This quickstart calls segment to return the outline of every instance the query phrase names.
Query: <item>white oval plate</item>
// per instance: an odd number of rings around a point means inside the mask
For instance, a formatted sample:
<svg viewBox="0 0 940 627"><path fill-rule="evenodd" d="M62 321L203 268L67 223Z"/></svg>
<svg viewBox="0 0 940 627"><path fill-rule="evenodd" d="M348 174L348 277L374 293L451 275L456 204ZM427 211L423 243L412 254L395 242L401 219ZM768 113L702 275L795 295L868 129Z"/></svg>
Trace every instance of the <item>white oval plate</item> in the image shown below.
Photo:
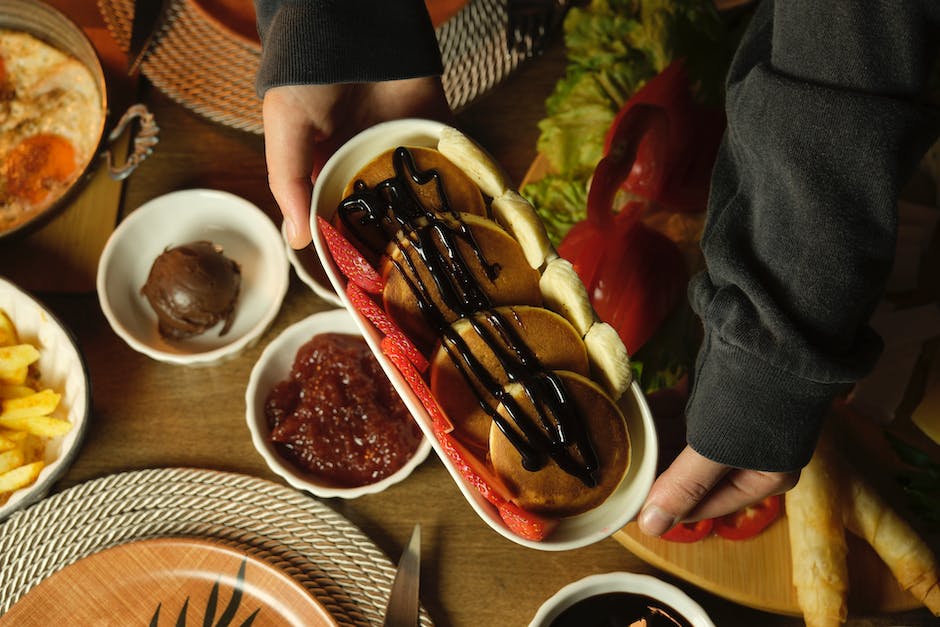
<svg viewBox="0 0 940 627"><path fill-rule="evenodd" d="M541 541L533 541L518 536L505 525L495 508L465 481L436 440L428 413L393 364L385 357L380 348L381 334L351 306L345 293L346 280L333 261L320 234L316 221L316 215L331 220L342 197L347 182L365 165L383 151L404 145L436 147L443 124L428 120L404 119L381 124L364 131L342 146L325 165L318 177L313 191L311 221L313 241L322 264L337 294L356 322L380 363L469 503L481 518L497 532L516 543L540 550L568 550L588 545L606 538L632 520L642 505L655 477L658 446L653 418L638 385L634 383L620 401L625 416L631 440L631 461L627 474L621 484L602 505L584 514L563 519L549 537Z"/></svg>
<svg viewBox="0 0 940 627"><path fill-rule="evenodd" d="M173 192L152 199L131 213L113 232L102 253L97 272L97 290L102 309L114 331L134 349L154 359L175 364L204 365L215 363L232 356L255 342L271 323L279 310L288 287L289 265L280 233L269 217L253 203L227 192L204 189L192 189ZM207 240L221 246L225 255L239 264L241 271L241 284L232 327L226 335L218 336L222 323L200 335L181 341L167 341L159 335L156 315L140 291L146 280L153 262L165 249L198 240Z"/></svg>
<svg viewBox="0 0 940 627"><path fill-rule="evenodd" d="M30 486L14 492L0 510L0 521L13 512L44 498L54 483L63 475L78 453L86 431L91 407L90 381L86 364L74 337L47 308L30 295L9 281L0 278L0 308L7 313L16 328L20 341L34 345L39 351L40 356L37 365L41 388L49 388L62 395L59 405L53 416L70 421L74 427L64 436L48 440L45 449L45 466L36 481Z"/></svg>
<svg viewBox="0 0 940 627"><path fill-rule="evenodd" d="M615 592L626 592L646 596L660 601L678 612L695 627L716 627L703 608L678 588L652 576L625 572L614 572L589 576L567 585L543 603L528 627L548 627L566 609L577 602L592 596Z"/></svg>
<svg viewBox="0 0 940 627"><path fill-rule="evenodd" d="M349 499L381 491L409 476L414 469L426 459L431 449L428 437L424 437L412 458L396 472L375 483L353 488L341 488L318 483L309 475L301 471L279 455L269 437L270 432L264 413L264 406L267 395L274 385L288 377L298 349L317 334L333 332L360 335L360 328L345 309L337 309L314 314L290 326L266 346L252 370L246 390L246 420L256 449L264 459L271 470L283 478L294 487L325 498L339 497Z"/></svg>

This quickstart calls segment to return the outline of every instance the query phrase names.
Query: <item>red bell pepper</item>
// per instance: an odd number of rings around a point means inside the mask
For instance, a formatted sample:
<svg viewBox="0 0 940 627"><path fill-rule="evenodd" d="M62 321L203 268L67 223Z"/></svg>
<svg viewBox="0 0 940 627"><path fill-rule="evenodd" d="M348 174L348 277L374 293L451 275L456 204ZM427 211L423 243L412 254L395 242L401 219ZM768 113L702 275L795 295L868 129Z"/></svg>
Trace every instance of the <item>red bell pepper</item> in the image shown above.
<svg viewBox="0 0 940 627"><path fill-rule="evenodd" d="M778 495L772 495L757 503L745 507L733 513L716 519L714 527L715 534L721 537L732 540L744 540L758 535L772 523L782 515L782 497Z"/></svg>
<svg viewBox="0 0 940 627"><path fill-rule="evenodd" d="M587 219L573 226L559 247L559 253L574 265L600 318L615 327L630 354L640 349L684 297L689 276L686 261L674 241L642 223L643 215L653 211L701 211L705 207L710 171L723 127L720 116L693 105L687 75L681 62L676 62L652 79L629 100L619 112L607 136L605 154L594 171L588 197ZM618 210L614 204L622 187L635 196Z"/></svg>
<svg viewBox="0 0 940 627"><path fill-rule="evenodd" d="M709 518L694 522L682 522L678 523L660 537L665 540L673 542L689 543L696 542L703 539L711 534L714 523L714 519Z"/></svg>

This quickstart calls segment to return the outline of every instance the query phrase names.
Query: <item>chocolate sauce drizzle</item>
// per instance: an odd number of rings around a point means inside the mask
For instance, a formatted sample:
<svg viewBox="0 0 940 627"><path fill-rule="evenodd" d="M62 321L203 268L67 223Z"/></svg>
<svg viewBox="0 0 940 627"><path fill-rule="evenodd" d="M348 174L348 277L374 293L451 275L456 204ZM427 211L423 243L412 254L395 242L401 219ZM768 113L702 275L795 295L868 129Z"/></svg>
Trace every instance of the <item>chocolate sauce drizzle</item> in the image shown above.
<svg viewBox="0 0 940 627"><path fill-rule="evenodd" d="M485 259L469 228L448 200L439 172L434 169L420 172L408 148L400 147L393 152L394 176L370 188L362 181L356 181L353 193L340 203L339 216L345 226L376 256L385 252L375 243L390 242L401 252L401 262L393 259L413 294L420 310L429 324L442 338L442 345L475 394L481 407L520 454L524 468L533 472L543 468L550 457L562 469L592 488L598 483L599 467L597 455L571 396L564 383L555 373L540 364L534 352L522 340L512 322L497 311L471 271L458 245L461 240L468 244L491 282L498 276L500 268ZM465 318L497 358L509 381L520 385L529 402L535 409L537 420L533 420L510 393L487 371L447 320L446 312L437 306L431 296L432 291L418 272L419 265L426 267L443 304L459 318ZM440 212L426 207L417 196L414 186L433 184L441 204ZM511 420L507 420L496 408L501 404Z"/></svg>

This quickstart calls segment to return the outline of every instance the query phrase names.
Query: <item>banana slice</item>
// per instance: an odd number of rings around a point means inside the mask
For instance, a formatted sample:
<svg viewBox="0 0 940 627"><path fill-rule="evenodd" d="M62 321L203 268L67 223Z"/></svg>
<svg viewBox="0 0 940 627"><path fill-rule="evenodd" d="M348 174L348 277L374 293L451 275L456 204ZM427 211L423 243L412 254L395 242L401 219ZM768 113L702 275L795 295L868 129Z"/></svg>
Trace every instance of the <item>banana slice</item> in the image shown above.
<svg viewBox="0 0 940 627"><path fill-rule="evenodd" d="M595 377L599 378L608 392L615 401L628 389L632 382L632 372L629 356L625 346L615 329L607 323L599 321L595 321L590 328L584 338L590 364Z"/></svg>
<svg viewBox="0 0 940 627"><path fill-rule="evenodd" d="M527 260L533 268L541 268L549 254L555 252L548 237L544 224L532 205L522 196L514 190L507 190L504 194L492 201L491 206L494 216L500 224L510 232L523 248Z"/></svg>
<svg viewBox="0 0 940 627"><path fill-rule="evenodd" d="M547 264L542 274L539 285L545 305L550 309L562 315L569 320L582 337L588 332L596 318L585 287L570 262L560 257L554 259Z"/></svg>
<svg viewBox="0 0 940 627"><path fill-rule="evenodd" d="M437 149L454 163L478 185L483 192L492 198L497 198L501 196L508 190L510 186L508 177L498 163L481 147L458 130L451 127L445 127L441 132Z"/></svg>

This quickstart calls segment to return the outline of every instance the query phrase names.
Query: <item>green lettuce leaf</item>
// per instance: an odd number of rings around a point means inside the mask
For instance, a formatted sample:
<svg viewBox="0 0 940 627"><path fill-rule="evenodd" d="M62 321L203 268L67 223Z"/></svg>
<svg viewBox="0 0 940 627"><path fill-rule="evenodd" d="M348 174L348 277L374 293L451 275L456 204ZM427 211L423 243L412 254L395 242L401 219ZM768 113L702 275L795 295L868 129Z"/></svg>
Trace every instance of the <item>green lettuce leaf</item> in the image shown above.
<svg viewBox="0 0 940 627"><path fill-rule="evenodd" d="M587 179L573 180L556 175L548 175L536 182L528 184L522 188L521 193L536 209L546 227L550 239L556 248L573 224L586 218Z"/></svg>
<svg viewBox="0 0 940 627"><path fill-rule="evenodd" d="M710 0L593 0L588 6L571 8L564 21L564 34L568 64L565 74L546 101L546 116L539 124L538 151L548 159L553 172L578 184L588 179L602 156L605 136L616 114L627 100L648 80L680 57L684 58L698 98L703 103L720 104L723 92L723 79L738 37L730 35ZM578 212L580 208L569 205L568 210ZM547 212L553 213L561 208L556 206Z"/></svg>

